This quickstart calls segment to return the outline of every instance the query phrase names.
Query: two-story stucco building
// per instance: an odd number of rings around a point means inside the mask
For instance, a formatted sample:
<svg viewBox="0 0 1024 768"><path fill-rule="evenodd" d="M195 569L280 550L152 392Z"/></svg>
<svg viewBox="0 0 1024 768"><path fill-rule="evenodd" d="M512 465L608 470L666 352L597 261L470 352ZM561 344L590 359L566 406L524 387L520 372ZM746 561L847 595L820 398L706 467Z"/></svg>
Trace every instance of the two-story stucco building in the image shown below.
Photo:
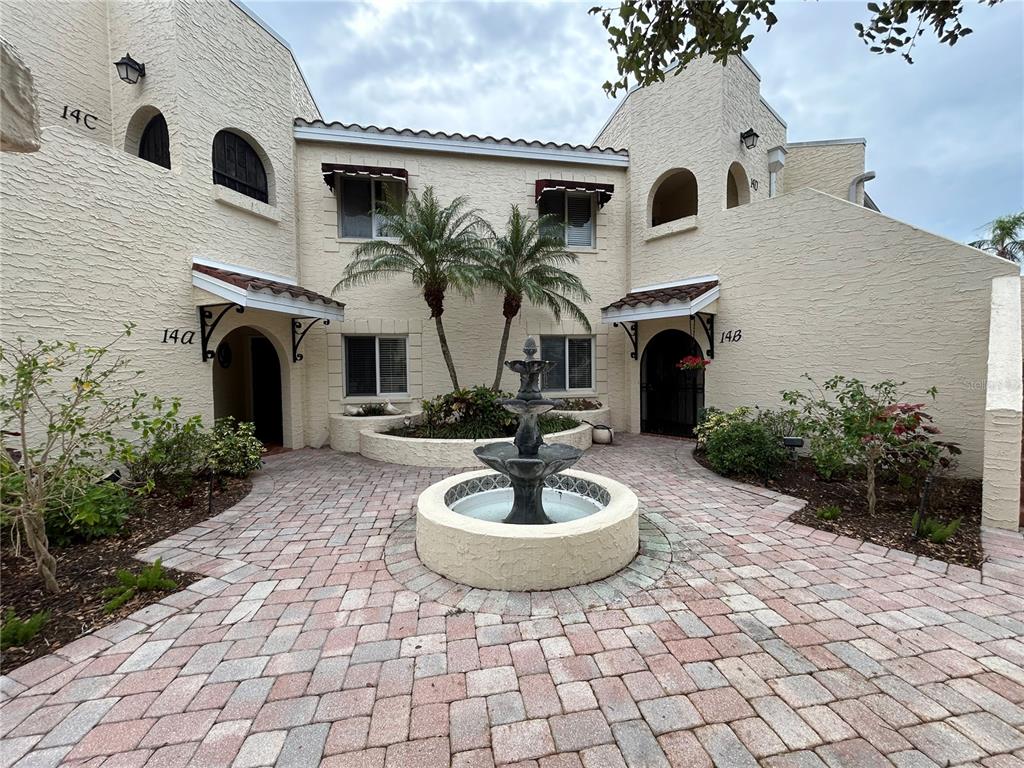
<svg viewBox="0 0 1024 768"><path fill-rule="evenodd" d="M290 447L327 445L331 419L349 405L388 400L406 409L451 387L432 321L411 281L401 277L331 295L356 246L381 232L375 205L386 194L433 188L443 201L462 194L500 231L512 207L559 215L592 301L585 307L591 330L527 305L513 327L513 340L536 334L545 357L560 361L544 385L551 394L600 398L618 428L687 436L703 406L776 405L781 390L801 387L801 374L903 379L912 393L938 386L935 419L962 447L961 472L985 477L985 521L1013 527L1019 502L1021 419L1021 280L1016 266L885 216L867 195L864 139L788 143L786 122L760 96L760 77L747 61L699 62L660 84L630 92L589 146L326 123L287 45L240 3L231 0L3 2L4 35L32 72L42 133L38 152L3 154L2 334L106 341L128 320L138 327L121 348L142 371L137 388L181 399L191 413L252 419L264 439ZM499 298L483 288L470 300L450 296L444 320L463 384L489 383L502 327ZM679 372L675 364L688 353L713 358L702 373Z"/></svg>

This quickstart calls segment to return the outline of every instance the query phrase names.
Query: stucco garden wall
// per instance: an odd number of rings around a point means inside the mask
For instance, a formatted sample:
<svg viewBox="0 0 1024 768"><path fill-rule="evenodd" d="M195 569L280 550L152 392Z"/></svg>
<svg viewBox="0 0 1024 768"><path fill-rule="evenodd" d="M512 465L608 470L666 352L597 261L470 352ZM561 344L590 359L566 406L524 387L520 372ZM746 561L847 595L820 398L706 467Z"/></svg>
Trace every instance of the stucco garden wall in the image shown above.
<svg viewBox="0 0 1024 768"><path fill-rule="evenodd" d="M297 144L300 221L301 283L329 294L360 241L338 238L337 199L321 178L322 162L398 167L408 170L410 188L419 195L429 185L444 202L463 194L489 223L502 230L512 203L535 215L534 182L542 177L615 183L615 194L596 218L597 249L579 251L580 261L576 268L594 299L586 309L595 339L595 385L592 390L571 392L571 396L596 397L616 408L621 401L622 367L608 365L608 359L620 360L624 342L620 331L600 324L600 307L620 297L626 281L626 212L628 196L624 170L614 168L349 146L305 141ZM409 398L389 398L401 407L452 389L433 324L423 300L407 275L400 276L337 293L346 304L347 321L311 332L312 341L326 351L327 367L311 374L310 401L329 401L329 413L340 413L344 405L382 398L345 398L342 334L391 333L408 334L410 342ZM501 298L491 291L481 288L471 300L450 294L445 305L444 322L462 386L492 383L502 327ZM535 308L526 306L513 324L506 359L516 359L526 335L587 333L584 327L564 317L560 323ZM514 391L519 379L505 370L501 386ZM328 418L326 411L321 418L311 413L311 430ZM624 423L625 411L612 412L611 419Z"/></svg>

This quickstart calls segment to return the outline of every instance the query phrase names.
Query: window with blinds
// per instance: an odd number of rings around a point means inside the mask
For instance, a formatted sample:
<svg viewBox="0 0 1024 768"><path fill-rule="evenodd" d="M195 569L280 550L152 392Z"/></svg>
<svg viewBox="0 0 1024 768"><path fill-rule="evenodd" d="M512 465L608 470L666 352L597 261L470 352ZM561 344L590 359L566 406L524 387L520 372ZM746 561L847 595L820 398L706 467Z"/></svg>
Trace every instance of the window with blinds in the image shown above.
<svg viewBox="0 0 1024 768"><path fill-rule="evenodd" d="M338 186L339 202L339 236L347 238L370 239L390 236L387 230L388 220L384 213L384 204L386 200L403 201L405 193L405 185L399 182L362 178L344 178Z"/></svg>
<svg viewBox="0 0 1024 768"><path fill-rule="evenodd" d="M593 339L589 337L541 336L541 359L556 363L542 376L542 386L545 390L556 391L592 390L594 386L593 373Z"/></svg>
<svg viewBox="0 0 1024 768"><path fill-rule="evenodd" d="M538 203L539 215L553 215L558 217L558 229L567 247L588 248L595 247L594 211L595 207L594 194L587 192L569 192L562 190L549 190L542 194Z"/></svg>
<svg viewBox="0 0 1024 768"><path fill-rule="evenodd" d="M345 336L345 368L346 396L371 396L395 394L405 394L408 390L407 342L406 337Z"/></svg>

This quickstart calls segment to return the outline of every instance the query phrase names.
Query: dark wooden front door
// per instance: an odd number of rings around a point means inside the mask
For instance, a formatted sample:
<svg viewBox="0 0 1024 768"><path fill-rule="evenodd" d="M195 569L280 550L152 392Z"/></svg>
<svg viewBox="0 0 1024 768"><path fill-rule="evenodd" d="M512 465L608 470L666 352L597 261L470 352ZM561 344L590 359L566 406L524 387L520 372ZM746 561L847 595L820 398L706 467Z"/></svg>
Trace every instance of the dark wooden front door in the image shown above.
<svg viewBox="0 0 1024 768"><path fill-rule="evenodd" d="M256 436L267 445L281 445L283 441L282 414L282 396L280 363L276 350L267 338L260 336L251 338L252 404L252 415Z"/></svg>
<svg viewBox="0 0 1024 768"><path fill-rule="evenodd" d="M646 344L641 363L641 431L649 433L691 437L704 401L704 371L681 371L675 365L686 355L702 356L702 350L693 337L680 330L665 330L656 335Z"/></svg>

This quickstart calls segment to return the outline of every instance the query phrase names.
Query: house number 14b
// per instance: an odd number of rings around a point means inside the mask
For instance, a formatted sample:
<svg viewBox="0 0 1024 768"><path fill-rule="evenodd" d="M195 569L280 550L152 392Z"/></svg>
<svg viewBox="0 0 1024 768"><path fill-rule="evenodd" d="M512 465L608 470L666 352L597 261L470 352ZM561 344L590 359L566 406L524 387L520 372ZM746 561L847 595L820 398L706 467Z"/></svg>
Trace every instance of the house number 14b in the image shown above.
<svg viewBox="0 0 1024 768"><path fill-rule="evenodd" d="M721 333L720 343L729 343L740 342L742 338L742 332L741 328L736 330L730 330Z"/></svg>

